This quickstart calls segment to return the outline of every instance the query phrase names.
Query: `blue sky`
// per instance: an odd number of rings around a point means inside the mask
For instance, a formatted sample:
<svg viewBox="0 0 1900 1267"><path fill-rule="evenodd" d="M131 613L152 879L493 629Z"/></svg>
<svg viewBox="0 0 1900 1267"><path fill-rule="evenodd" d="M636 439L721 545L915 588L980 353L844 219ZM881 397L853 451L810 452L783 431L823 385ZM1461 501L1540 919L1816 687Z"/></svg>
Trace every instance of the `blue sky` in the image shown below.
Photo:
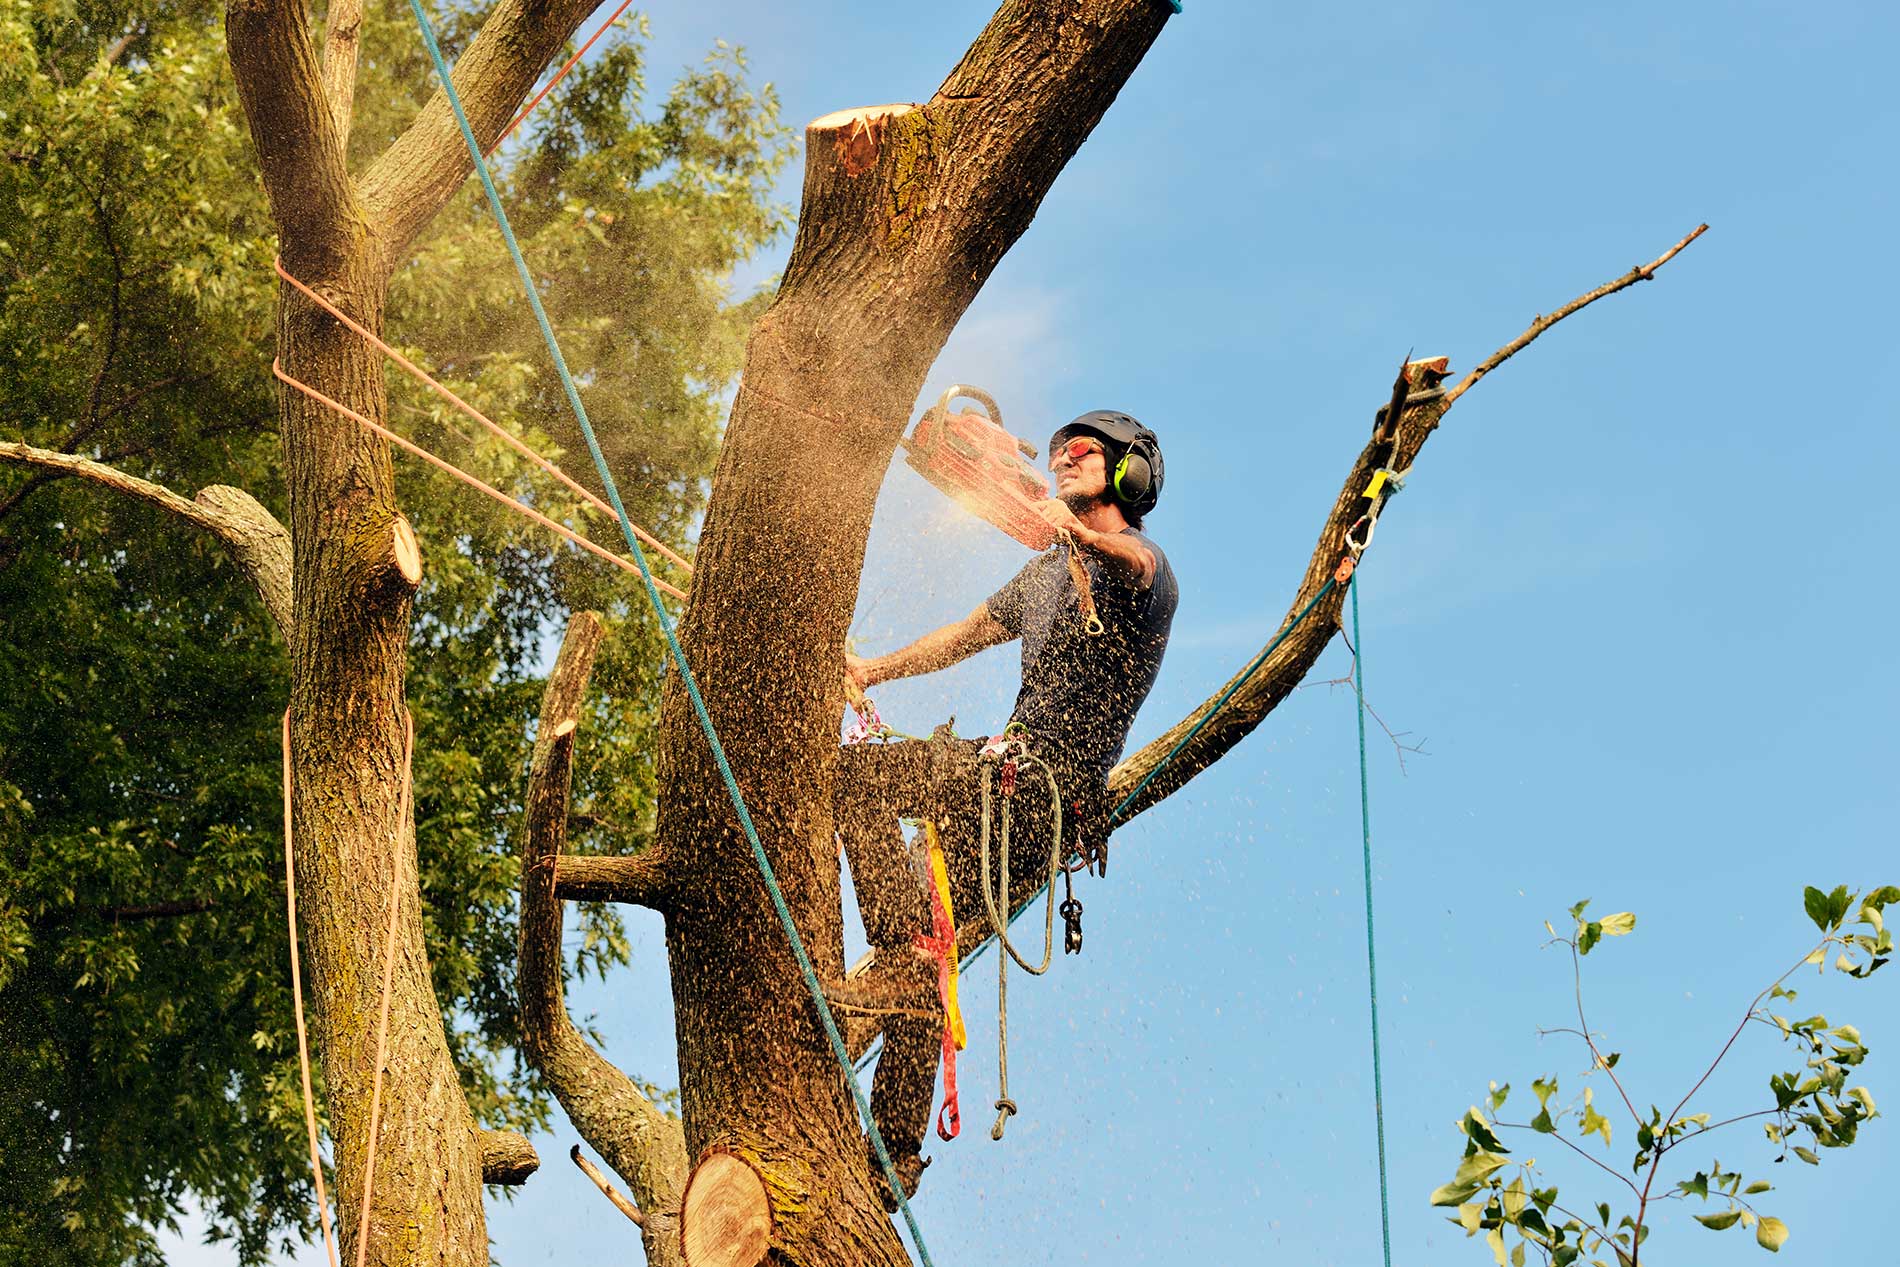
<svg viewBox="0 0 1900 1267"><path fill-rule="evenodd" d="M1812 944L1800 887L1896 883L1892 527L1886 488L1900 464L1893 337L1892 9L1869 4L1231 5L1189 0L971 310L929 381L984 384L1031 439L1088 407L1124 408L1161 433L1169 485L1150 526L1182 582L1175 641L1133 741L1154 735L1212 691L1269 636L1401 354L1448 354L1461 372L1552 307L1654 256L1705 219L1712 230L1657 277L1566 322L1459 402L1382 525L1361 575L1368 697L1390 724L1425 740L1402 774L1389 744L1372 747L1372 797L1394 1261L1489 1263L1424 1200L1456 1164L1455 1119L1497 1078L1518 1089L1553 1071L1575 1090L1588 1056L1537 1028L1574 1023L1567 963L1541 929L1578 898L1639 915L1639 930L1588 959L1587 998L1638 1104L1673 1104L1724 1042L1751 997ZM986 1137L994 1080L994 961L969 977L964 1138L938 1147L917 1207L938 1263L1371 1262L1379 1252L1353 718L1348 691L1302 689L1221 765L1119 834L1110 879L1087 885L1088 951L1012 989L1011 1090L1024 1110L1000 1145ZM927 98L990 13L990 5L705 0L652 12L654 84L719 38L744 45L797 124L838 107ZM876 652L970 610L1027 557L1000 534L967 524L898 463L886 484L854 632ZM1712 1136L1708 1157L1777 1182L1761 1206L1793 1229L1781 1260L1811 1264L1869 1255L1871 1206L1900 1176L1900 1142L1882 1119L1849 1152L1778 1166L1752 1123ZM547 1168L490 1222L501 1264L638 1260L637 1238L562 1159L573 1131L539 1141ZM627 1068L664 1083L676 1078L660 929L634 912L635 966L576 996ZM1005 719L1016 673L1012 648L879 695L887 719L919 731L954 711L971 732ZM1801 981L1802 1007L1859 1024L1873 1052L1862 1081L1900 1104L1896 981L1892 973ZM1746 1036L1695 1105L1721 1116L1758 1109L1789 1054L1765 1032ZM1740 1230L1710 1234L1670 1202L1647 1247L1675 1267L1744 1261L1760 1253ZM1524 1134L1506 1138L1580 1203L1615 1199L1614 1183ZM1618 1116L1614 1165L1627 1165L1634 1130ZM1346 669L1335 647L1315 679Z"/></svg>

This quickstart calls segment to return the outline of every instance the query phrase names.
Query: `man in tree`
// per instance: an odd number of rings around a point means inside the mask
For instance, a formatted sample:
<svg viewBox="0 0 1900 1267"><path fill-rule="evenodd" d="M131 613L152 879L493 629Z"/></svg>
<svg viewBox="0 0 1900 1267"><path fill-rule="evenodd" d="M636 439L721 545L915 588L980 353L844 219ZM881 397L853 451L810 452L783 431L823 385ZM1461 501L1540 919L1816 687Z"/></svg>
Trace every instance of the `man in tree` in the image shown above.
<svg viewBox="0 0 1900 1267"><path fill-rule="evenodd" d="M1122 753L1127 733L1158 672L1177 603L1178 585L1163 551L1139 529L1162 489L1163 463L1156 435L1125 413L1095 410L1071 421L1052 436L1049 449L1057 496L1037 507L1060 539L969 616L880 658L847 657L847 673L860 688L943 669L993 645L1022 640L1022 678L1009 729L1022 735L1031 756L1052 775L1062 801L1061 862L1076 856L1106 871L1107 775ZM899 814L930 816L942 826L953 908L966 914L980 910L998 885L981 864L982 781L995 777L982 740L957 740L946 725L928 742L859 750L863 768L842 774L837 795L837 819L878 968L826 990L840 1008L886 1015L885 1044L873 1089L873 1112L909 1195L927 1163L920 1156L935 1079L935 1057L942 1020L935 963L912 940L932 927L927 867L906 844L897 823ZM1050 781L1027 763L1015 783L1011 813L1010 869L1020 876L1050 865ZM989 898L1007 917L1008 895Z"/></svg>

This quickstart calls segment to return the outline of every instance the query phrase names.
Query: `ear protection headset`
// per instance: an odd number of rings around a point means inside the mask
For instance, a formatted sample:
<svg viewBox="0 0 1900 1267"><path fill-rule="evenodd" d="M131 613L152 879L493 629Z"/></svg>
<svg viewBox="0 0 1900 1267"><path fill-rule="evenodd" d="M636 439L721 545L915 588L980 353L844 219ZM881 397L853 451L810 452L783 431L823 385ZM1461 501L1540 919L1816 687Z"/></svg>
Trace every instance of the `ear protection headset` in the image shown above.
<svg viewBox="0 0 1900 1267"><path fill-rule="evenodd" d="M1144 516L1156 506L1164 479L1164 467L1159 443L1154 433L1129 415L1118 411L1098 410L1077 417L1058 431L1051 441L1051 452L1068 436L1079 433L1097 435L1110 446L1109 492L1114 500L1137 516Z"/></svg>

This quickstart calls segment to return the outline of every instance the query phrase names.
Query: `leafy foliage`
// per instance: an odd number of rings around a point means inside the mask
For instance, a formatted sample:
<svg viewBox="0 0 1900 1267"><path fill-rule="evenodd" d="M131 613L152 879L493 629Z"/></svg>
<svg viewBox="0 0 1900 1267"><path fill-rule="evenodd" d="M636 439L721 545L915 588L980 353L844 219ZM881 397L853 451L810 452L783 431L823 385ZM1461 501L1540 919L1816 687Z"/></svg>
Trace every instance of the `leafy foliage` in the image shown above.
<svg viewBox="0 0 1900 1267"><path fill-rule="evenodd" d="M152 1231L193 1200L247 1264L266 1257L275 1238L307 1236L313 1219L285 971L276 723L287 692L283 651L246 584L197 530L88 483L0 466L0 964L0 1258L78 1264L156 1261ZM0 436L96 457L187 494L211 482L241 485L283 516L271 358L275 297L269 222L225 59L218 6L178 3L132 14L111 4L0 0ZM728 274L785 225L767 190L789 152L771 91L748 88L741 55L723 47L648 110L638 38L624 32L567 82L501 156L507 192L573 362L595 367L588 400L638 520L679 544L695 524L752 301L732 302ZM491 1126L542 1122L547 1098L512 1053L516 834L544 646L570 609L602 608L616 631L602 655L577 775L576 849L633 852L651 832L657 634L618 578L431 473L402 466L399 492L422 537L426 564L407 681L417 724L417 824L429 950L451 1040L476 1113ZM571 443L558 391L492 226L467 190L429 229L391 289L390 338L547 452ZM411 30L381 9L366 17L353 157L365 161L409 121L428 81ZM586 522L574 500L421 393L392 379L392 424L554 514ZM611 911L585 909L576 964L584 972L623 961L626 943ZM451 27L466 39L479 15L458 10Z"/></svg>
<svg viewBox="0 0 1900 1267"><path fill-rule="evenodd" d="M1574 936L1553 938L1570 948L1577 979L1579 1028L1559 1030L1582 1039L1592 1055L1591 1074L1603 1072L1637 1128L1629 1178L1583 1149L1581 1141L1597 1134L1606 1153L1612 1148L1613 1125L1595 1106L1595 1086L1584 1086L1580 1099L1565 1105L1556 1075L1532 1081L1539 1112L1526 1123L1504 1122L1495 1116L1506 1104L1511 1087L1493 1082L1483 1110L1473 1105L1459 1122L1464 1152L1451 1180L1431 1193L1431 1204L1456 1208L1455 1220L1472 1236L1483 1235L1498 1267L1523 1267L1530 1253L1557 1267L1588 1261L1596 1267L1638 1267L1656 1201L1692 1199L1722 1207L1693 1217L1709 1229L1752 1228L1759 1246L1777 1253L1790 1234L1782 1219L1760 1213L1752 1199L1774 1190L1768 1181L1724 1170L1719 1160L1670 1186L1662 1165L1674 1149L1722 1127L1762 1117L1768 1141L1779 1149L1776 1164L1792 1153L1809 1164L1821 1164L1817 1149L1841 1149L1854 1143L1860 1124L1877 1115L1872 1092L1846 1083L1868 1054L1857 1028L1814 1016L1795 1022L1770 1010L1777 1001L1797 997L1784 983L1803 966L1832 967L1856 979L1870 975L1892 956L1892 936L1884 927L1884 907L1900 899L1900 888L1885 885L1855 897L1844 885L1829 892L1807 888L1803 905L1823 935L1819 945L1751 1001L1742 1023L1696 1084L1668 1114L1653 1106L1646 1116L1637 1111L1614 1072L1619 1053L1603 1053L1582 1012L1581 959L1605 937L1632 933L1636 917L1629 913L1586 919L1587 900L1571 908ZM1714 1122L1708 1112L1683 1113L1750 1023L1773 1027L1803 1058L1803 1067L1770 1077L1773 1106ZM1556 1139L1626 1188L1635 1204L1619 1216L1607 1201L1581 1212L1560 1204L1557 1185L1544 1186L1535 1160L1514 1161L1497 1128L1524 1130Z"/></svg>

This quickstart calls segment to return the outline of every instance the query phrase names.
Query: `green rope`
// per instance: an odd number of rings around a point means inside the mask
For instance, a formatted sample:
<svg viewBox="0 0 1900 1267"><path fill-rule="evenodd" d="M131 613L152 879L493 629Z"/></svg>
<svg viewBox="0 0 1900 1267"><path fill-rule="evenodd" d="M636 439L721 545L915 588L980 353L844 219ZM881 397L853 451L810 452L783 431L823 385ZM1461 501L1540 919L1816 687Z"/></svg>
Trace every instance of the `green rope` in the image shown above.
<svg viewBox="0 0 1900 1267"><path fill-rule="evenodd" d="M409 0L435 70L466 143L495 220L499 226L589 452L642 577L650 601L779 919L834 1053L839 1062L889 1186L898 1201L924 1267L934 1267L915 1216L850 1061L845 1043L822 993L822 989L695 680L653 580L646 557L635 536L615 484L512 229L487 164L463 108L421 0Z"/></svg>
<svg viewBox="0 0 1900 1267"><path fill-rule="evenodd" d="M1353 664L1361 792L1363 859L1375 1114L1377 1133L1384 1267L1391 1267L1391 1247L1386 1147L1383 1117L1382 1082L1374 925L1374 914L1365 719L1366 707L1363 689L1363 643L1360 630L1357 584L1351 588L1353 630Z"/></svg>
<svg viewBox="0 0 1900 1267"><path fill-rule="evenodd" d="M1234 683L1224 691L1209 710L1140 781L1110 814L1111 829L1153 779L1186 747L1266 661L1305 618L1336 586L1337 578L1329 578L1323 586L1248 666Z"/></svg>
<svg viewBox="0 0 1900 1267"><path fill-rule="evenodd" d="M1114 824L1147 786L1195 737L1247 682L1325 597L1336 587L1337 581L1330 578L1316 595L1304 605L1293 618L1246 668L1235 682L1217 699L1212 707L1136 786L1110 814L1110 825ZM962 958L961 969L968 969L996 939L993 932ZM1049 886L1045 885L1012 912L1009 921L1011 925L1038 900Z"/></svg>

